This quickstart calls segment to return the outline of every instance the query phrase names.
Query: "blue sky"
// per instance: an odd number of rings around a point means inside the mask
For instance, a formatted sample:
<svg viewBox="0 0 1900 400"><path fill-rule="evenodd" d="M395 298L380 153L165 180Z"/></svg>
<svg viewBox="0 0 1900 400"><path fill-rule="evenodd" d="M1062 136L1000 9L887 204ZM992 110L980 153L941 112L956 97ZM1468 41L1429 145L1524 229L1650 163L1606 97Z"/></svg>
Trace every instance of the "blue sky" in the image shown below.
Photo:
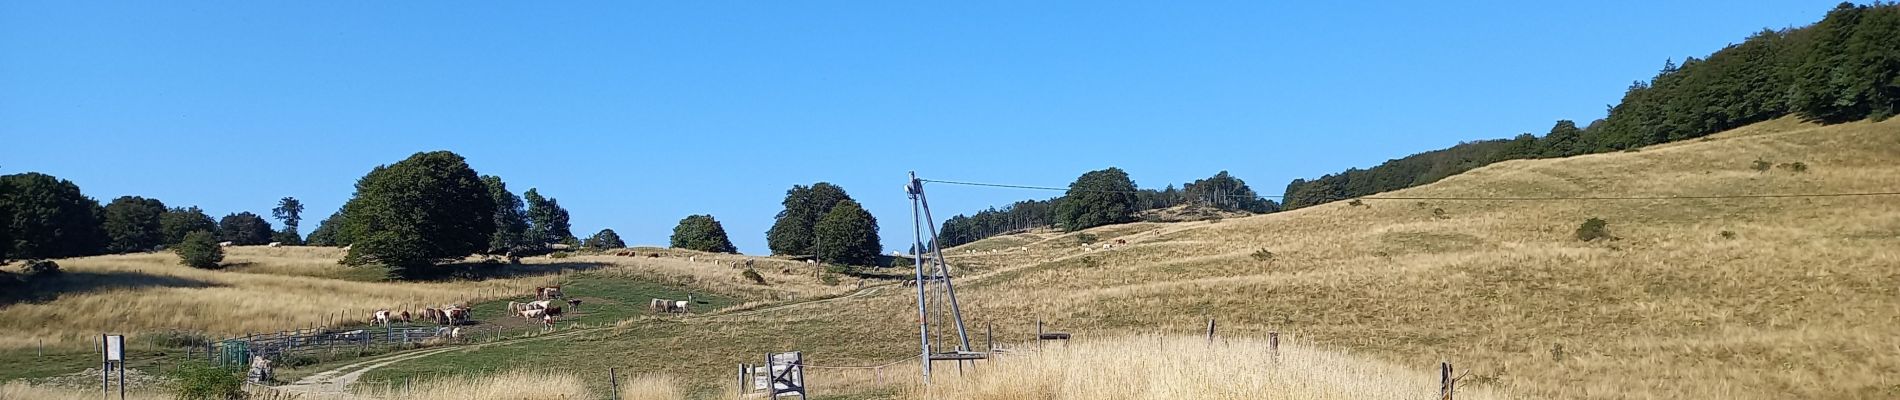
<svg viewBox="0 0 1900 400"><path fill-rule="evenodd" d="M419 151L444 149L463 154L480 173L500 175L518 192L535 186L570 209L577 236L612 227L632 244L664 244L677 220L691 214L714 214L745 253L765 253L764 234L790 185L827 181L843 186L880 219L887 250L907 248L910 225L903 186L906 170L936 179L1061 186L1087 170L1121 166L1143 187L1160 187L1230 171L1264 194L1279 194L1293 177L1312 177L1469 140L1545 132L1556 119L1599 119L1631 81L1653 76L1666 59L1705 55L1765 27L1801 26L1818 20L1836 2L1430 2L1322 4L1259 2L507 2L128 2L6 1L0 12L0 173L43 172L70 179L102 202L121 195L153 196L171 205L200 205L216 216L245 210L266 214L280 196L298 196L308 207L305 233L346 201L358 176ZM932 185L930 192L939 218L1054 193Z"/></svg>

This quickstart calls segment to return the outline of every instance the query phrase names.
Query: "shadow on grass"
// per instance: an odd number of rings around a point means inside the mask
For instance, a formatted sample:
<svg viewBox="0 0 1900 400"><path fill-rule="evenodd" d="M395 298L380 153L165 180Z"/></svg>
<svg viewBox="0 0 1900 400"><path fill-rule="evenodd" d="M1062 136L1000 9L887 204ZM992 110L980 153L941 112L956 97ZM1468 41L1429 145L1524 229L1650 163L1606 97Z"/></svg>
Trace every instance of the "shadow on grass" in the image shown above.
<svg viewBox="0 0 1900 400"><path fill-rule="evenodd" d="M146 273L121 271L113 272L74 272L68 271L52 274L42 274L30 276L14 276L0 277L13 279L0 279L0 306L26 302L42 302L54 300L62 295L120 289L167 288L206 288L224 285L174 276L155 275Z"/></svg>
<svg viewBox="0 0 1900 400"><path fill-rule="evenodd" d="M439 265L412 271L406 279L412 281L476 280L501 279L585 271L609 266L611 264L598 262L569 262L545 264L513 264L494 262L459 262Z"/></svg>

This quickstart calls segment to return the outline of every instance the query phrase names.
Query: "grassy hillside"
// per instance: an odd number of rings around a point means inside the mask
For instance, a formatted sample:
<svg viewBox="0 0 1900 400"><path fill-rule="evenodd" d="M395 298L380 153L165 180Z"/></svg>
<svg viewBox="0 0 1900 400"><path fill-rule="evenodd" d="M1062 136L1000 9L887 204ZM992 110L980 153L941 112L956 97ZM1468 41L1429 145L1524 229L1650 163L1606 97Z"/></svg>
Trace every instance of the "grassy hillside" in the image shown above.
<svg viewBox="0 0 1900 400"><path fill-rule="evenodd" d="M1401 365L1426 367L1440 359L1453 359L1473 374L1469 382L1543 398L1847 398L1900 396L1900 342L1894 327L1900 315L1900 197L1839 197L1833 198L1506 202L1385 200L1334 203L1291 212L1218 222L1170 224L1125 236L1132 245L1111 251L1040 253L1033 262L968 282L968 312L1021 319L1039 316L1060 325L1132 331L1190 327L1214 316L1240 332L1273 329L1297 332L1316 343L1375 354ZM1500 163L1385 197L1726 195L1895 191L1900 180L1900 122L1854 123L1823 127L1779 119L1694 141L1647 147L1639 151ZM1573 231L1592 217L1605 219L1616 240L1579 242ZM1105 228L1098 237L1121 237L1127 228ZM1795 162L1809 166L1805 173L1773 165ZM1772 164L1764 172L1751 168L1758 159ZM1272 257L1252 256L1265 248Z"/></svg>

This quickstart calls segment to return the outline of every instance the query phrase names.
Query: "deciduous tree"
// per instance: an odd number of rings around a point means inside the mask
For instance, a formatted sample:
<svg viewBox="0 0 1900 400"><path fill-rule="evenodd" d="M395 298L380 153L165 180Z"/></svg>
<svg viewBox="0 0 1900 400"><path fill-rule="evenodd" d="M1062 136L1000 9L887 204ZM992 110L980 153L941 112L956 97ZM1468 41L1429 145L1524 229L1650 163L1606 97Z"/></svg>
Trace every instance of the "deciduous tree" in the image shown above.
<svg viewBox="0 0 1900 400"><path fill-rule="evenodd" d="M494 202L486 186L460 155L445 150L415 154L400 162L376 168L357 182L355 197L346 204L340 234L348 236L353 243L343 262L350 265L380 264L388 267L393 277L406 278L439 261L458 259L485 250L494 228Z"/></svg>
<svg viewBox="0 0 1900 400"><path fill-rule="evenodd" d="M850 199L837 203L814 228L817 241L814 247L816 257L823 262L851 265L872 266L876 265L877 257L881 250L876 219L856 202Z"/></svg>
<svg viewBox="0 0 1900 400"><path fill-rule="evenodd" d="M162 224L162 217L166 210L165 205L159 200L133 196L123 196L113 200L105 208L103 228L109 239L108 251L118 253L149 251L164 243Z"/></svg>
<svg viewBox="0 0 1900 400"><path fill-rule="evenodd" d="M736 248L731 242L722 225L712 215L693 215L680 220L673 231L670 240L670 247L718 253L737 253Z"/></svg>

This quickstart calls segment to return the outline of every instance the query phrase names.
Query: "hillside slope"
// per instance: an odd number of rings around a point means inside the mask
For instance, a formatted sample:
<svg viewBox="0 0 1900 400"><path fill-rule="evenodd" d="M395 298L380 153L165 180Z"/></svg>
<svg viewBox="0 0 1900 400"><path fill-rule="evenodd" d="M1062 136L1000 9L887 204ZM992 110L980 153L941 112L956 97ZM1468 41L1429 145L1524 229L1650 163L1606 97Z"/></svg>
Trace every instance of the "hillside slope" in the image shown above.
<svg viewBox="0 0 1900 400"><path fill-rule="evenodd" d="M1449 358L1473 375L1466 382L1540 398L1892 398L1900 393L1900 223L1900 198L1888 196L1742 199L1514 201L1364 200L1360 205L1338 202L1289 212L1215 222L1122 225L1089 231L1106 240L1123 238L1127 247L1084 252L1069 236L1041 239L1023 254L967 255L953 258L987 271L966 279L966 313L1011 319L1039 317L1059 326L1114 331L1188 330L1213 316L1231 331L1289 330L1317 343L1377 354L1393 362L1425 368ZM1702 139L1648 147L1639 151L1498 163L1427 185L1371 197L1546 197L1685 196L1898 191L1900 181L1900 121L1852 123L1822 127L1782 118ZM1616 240L1579 241L1573 231L1591 217L1605 219ZM1754 170L1756 160L1791 166Z"/></svg>

